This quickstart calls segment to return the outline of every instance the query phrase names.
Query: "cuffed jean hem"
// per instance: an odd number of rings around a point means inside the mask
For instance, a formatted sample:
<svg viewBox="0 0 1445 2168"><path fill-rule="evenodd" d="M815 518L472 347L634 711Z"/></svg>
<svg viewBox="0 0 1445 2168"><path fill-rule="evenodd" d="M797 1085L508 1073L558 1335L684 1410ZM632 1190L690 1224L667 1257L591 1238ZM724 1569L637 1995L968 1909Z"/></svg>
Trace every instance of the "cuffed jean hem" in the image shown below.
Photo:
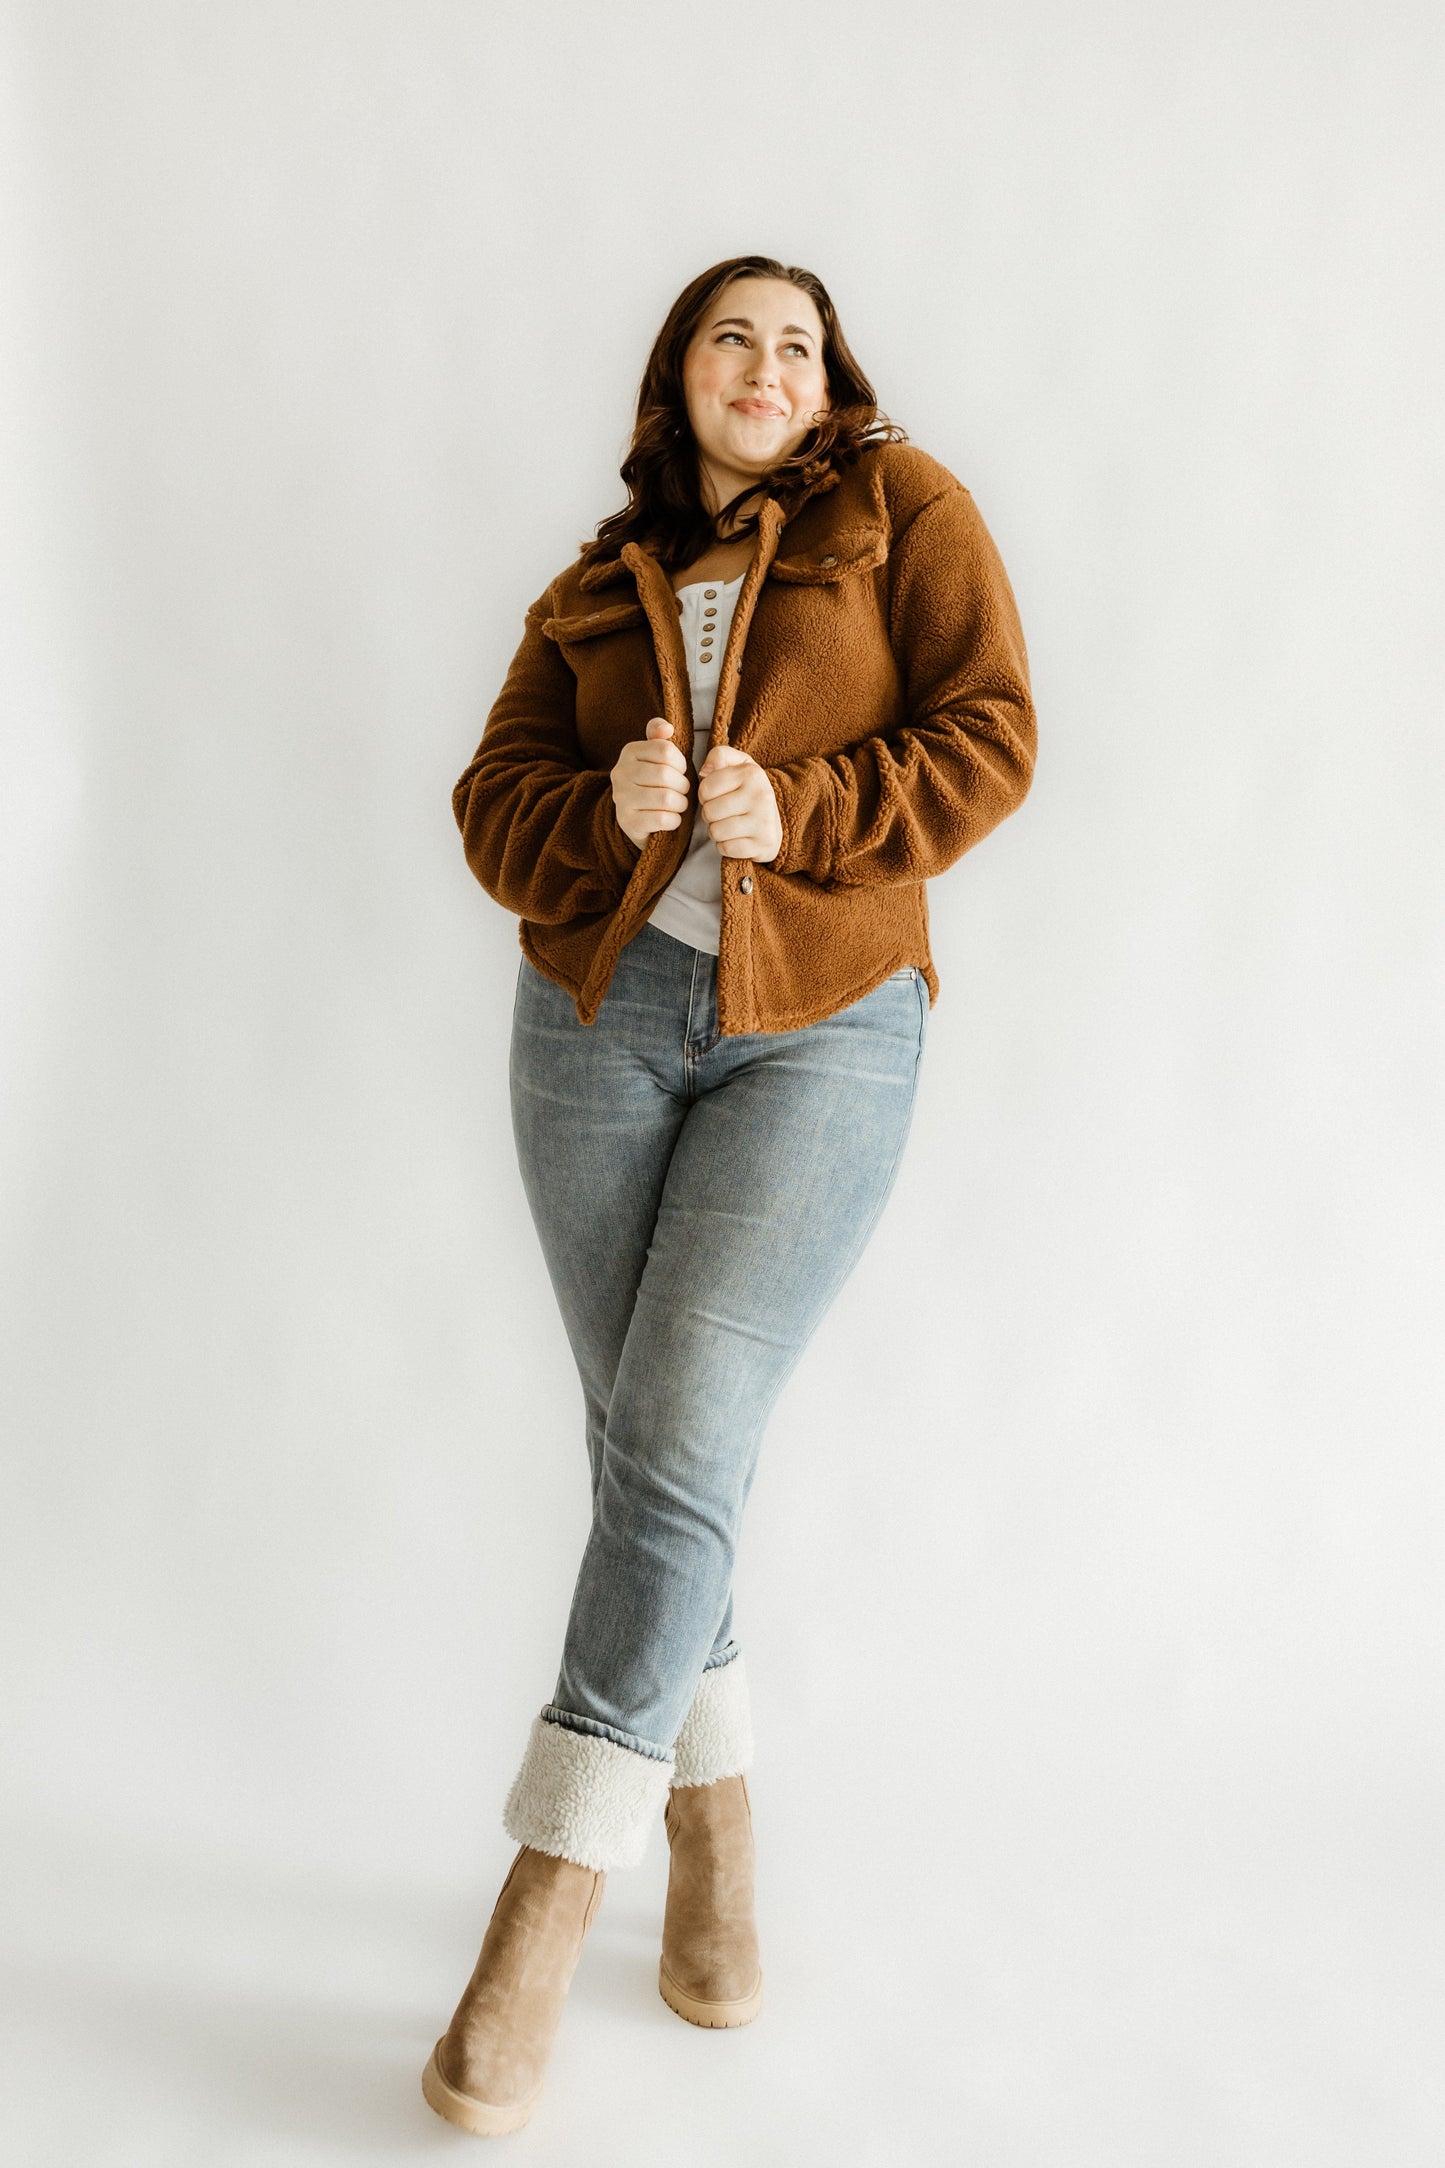
<svg viewBox="0 0 1445 2168"><path fill-rule="evenodd" d="M745 1771L754 1759L748 1683L742 1651L730 1643L730 1654L704 1668L671 1753L596 1720L548 1704L533 1722L523 1760L504 1807L504 1827L515 1842L602 1872L639 1864L654 1822L671 1787L705 1785Z"/></svg>
<svg viewBox="0 0 1445 2168"><path fill-rule="evenodd" d="M541 1720L607 1740L614 1744L658 1761L670 1761L672 1756L669 1750L604 1722L584 1716L549 1703L541 1712Z"/></svg>
<svg viewBox="0 0 1445 2168"><path fill-rule="evenodd" d="M538 1716L534 1719L523 1760L504 1807L504 1828L515 1842L600 1872L639 1864L655 1819L666 1799L674 1763L614 1742L612 1738Z"/></svg>

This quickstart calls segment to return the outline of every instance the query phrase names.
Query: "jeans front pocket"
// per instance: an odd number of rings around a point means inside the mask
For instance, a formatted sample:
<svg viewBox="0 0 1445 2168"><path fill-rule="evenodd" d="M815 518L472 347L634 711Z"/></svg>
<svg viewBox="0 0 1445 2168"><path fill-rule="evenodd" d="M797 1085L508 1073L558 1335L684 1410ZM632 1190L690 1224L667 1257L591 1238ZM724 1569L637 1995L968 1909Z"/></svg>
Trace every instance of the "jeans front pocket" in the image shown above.
<svg viewBox="0 0 1445 2168"><path fill-rule="evenodd" d="M911 979L915 976L918 967L909 965L900 968L889 975L891 980Z"/></svg>

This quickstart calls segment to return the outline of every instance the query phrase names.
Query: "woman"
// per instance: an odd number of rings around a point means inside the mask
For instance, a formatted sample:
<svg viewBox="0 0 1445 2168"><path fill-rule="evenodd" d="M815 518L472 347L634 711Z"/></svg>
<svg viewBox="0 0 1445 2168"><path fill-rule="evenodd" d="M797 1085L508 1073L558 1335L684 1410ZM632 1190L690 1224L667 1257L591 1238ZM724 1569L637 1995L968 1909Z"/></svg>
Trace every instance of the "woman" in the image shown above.
<svg viewBox="0 0 1445 2168"><path fill-rule="evenodd" d="M670 2008L705 2028L748 2023L761 2003L746 1769L753 1759L743 1655L733 1634L731 1582L738 1534L769 1409L870 1236L901 1163L937 977L931 957L924 885L1014 809L1030 787L1036 740L1023 637L1006 575L967 488L880 415L818 278L761 256L720 262L681 293L652 348L623 475L630 499L528 610L524 638L452 802L474 875L522 924L510 1063L513 1122L523 1182L584 1388L593 1509L552 1699L535 1720L503 1815L515 1855L468 1986L422 2081L438 2113L479 2133L520 2128L536 2103L573 1970L609 1870L637 1862L660 1809L671 1849L659 1981Z"/></svg>

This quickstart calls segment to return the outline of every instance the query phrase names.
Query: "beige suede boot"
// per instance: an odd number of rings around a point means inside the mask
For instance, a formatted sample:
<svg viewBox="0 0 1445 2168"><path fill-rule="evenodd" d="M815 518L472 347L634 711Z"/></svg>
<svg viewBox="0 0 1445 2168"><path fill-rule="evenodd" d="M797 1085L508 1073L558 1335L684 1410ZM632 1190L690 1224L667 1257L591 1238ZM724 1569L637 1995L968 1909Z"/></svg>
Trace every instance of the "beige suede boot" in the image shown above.
<svg viewBox="0 0 1445 2168"><path fill-rule="evenodd" d="M750 1803L744 1775L736 1774L708 1783L672 1787L664 1813L670 1856L659 1985L664 2001L685 2020L703 2027L735 2027L752 2021L761 2006L762 1986L754 1908L754 1848Z"/></svg>
<svg viewBox="0 0 1445 2168"><path fill-rule="evenodd" d="M437 2043L421 2081L426 2101L446 2120L473 2133L493 2136L525 2125L542 2091L547 2065L583 1940L599 1904L606 1875L524 1845L514 1858L492 1914L474 1972L445 2034Z"/></svg>

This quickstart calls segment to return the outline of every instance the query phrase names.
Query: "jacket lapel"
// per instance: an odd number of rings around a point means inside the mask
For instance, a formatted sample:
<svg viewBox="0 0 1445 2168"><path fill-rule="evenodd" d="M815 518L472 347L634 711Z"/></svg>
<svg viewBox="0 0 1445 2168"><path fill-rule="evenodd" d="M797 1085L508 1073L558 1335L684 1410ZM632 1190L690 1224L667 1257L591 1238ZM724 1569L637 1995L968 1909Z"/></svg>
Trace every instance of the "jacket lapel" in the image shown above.
<svg viewBox="0 0 1445 2168"><path fill-rule="evenodd" d="M633 540L623 545L622 560L635 575L639 597L651 630L662 692L664 713L672 729L674 740L692 769L692 712L685 651L674 591L663 568L652 553Z"/></svg>
<svg viewBox="0 0 1445 2168"><path fill-rule="evenodd" d="M740 671L740 661L758 596L776 553L784 519L782 508L776 499L768 496L760 509L757 547L739 595L720 668L713 729L715 743L738 743L730 735Z"/></svg>

